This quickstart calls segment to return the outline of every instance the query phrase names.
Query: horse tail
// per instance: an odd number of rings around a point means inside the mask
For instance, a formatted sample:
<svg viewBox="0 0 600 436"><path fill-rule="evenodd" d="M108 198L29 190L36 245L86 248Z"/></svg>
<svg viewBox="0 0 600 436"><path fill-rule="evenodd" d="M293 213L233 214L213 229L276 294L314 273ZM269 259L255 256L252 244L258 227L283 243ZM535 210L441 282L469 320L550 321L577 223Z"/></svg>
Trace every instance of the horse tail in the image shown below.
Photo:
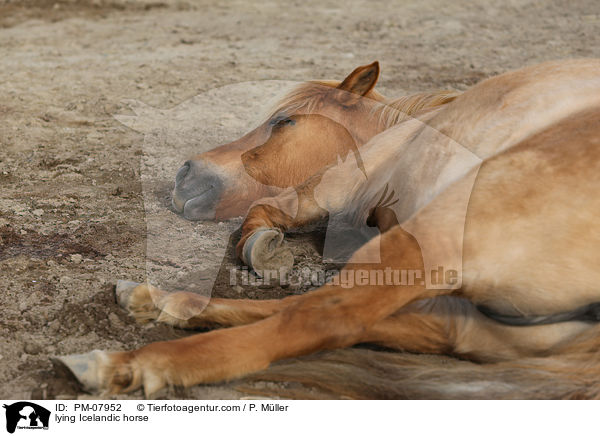
<svg viewBox="0 0 600 436"><path fill-rule="evenodd" d="M540 358L532 358L488 364L479 364L443 356L422 355L354 348L321 353L307 357L284 361L250 377L239 389L251 395L261 395L303 399L333 399L337 398L362 399L600 399L600 356L589 347L585 352L575 351L570 353ZM595 343L600 342L596 337Z"/></svg>

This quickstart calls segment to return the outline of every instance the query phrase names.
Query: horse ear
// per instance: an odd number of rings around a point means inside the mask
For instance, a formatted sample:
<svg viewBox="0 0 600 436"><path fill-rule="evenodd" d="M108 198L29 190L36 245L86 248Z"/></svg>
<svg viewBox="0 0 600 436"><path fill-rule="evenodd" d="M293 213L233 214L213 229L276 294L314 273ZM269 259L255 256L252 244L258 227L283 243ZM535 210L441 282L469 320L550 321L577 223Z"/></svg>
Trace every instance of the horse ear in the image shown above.
<svg viewBox="0 0 600 436"><path fill-rule="evenodd" d="M337 88L346 92L346 99L354 101L356 96L363 96L372 90L378 80L380 69L378 61L376 61L371 64L359 67L349 74ZM353 96L349 94L355 94Z"/></svg>

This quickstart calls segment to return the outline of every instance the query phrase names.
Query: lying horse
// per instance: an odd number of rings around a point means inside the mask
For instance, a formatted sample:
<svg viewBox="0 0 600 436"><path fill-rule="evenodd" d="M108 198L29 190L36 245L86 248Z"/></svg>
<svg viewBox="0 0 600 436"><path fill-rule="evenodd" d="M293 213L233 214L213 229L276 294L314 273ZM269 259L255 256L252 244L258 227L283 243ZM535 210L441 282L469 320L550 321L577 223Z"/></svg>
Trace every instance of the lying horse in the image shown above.
<svg viewBox="0 0 600 436"><path fill-rule="evenodd" d="M340 273L361 272L362 278L349 290L334 280L311 292L278 300L212 300L190 293L168 293L145 284L118 283L116 296L137 319L155 319L185 328L219 324L226 328L123 352L97 352L60 358L88 389L112 393L143 388L149 396L168 384L185 386L240 377L266 368L274 361L366 342L409 352L453 355L480 363L496 383L474 383L450 368L432 377L454 396L476 392L485 397L509 390L511 397L598 397L600 328L593 321L599 320L600 272L594 255L600 247L600 197L595 193L600 181L600 60L556 61L507 73L484 81L459 95L451 92L424 94L389 101L373 90L379 74L378 63L358 68L341 82L311 82L300 86L283 100L266 122L239 140L193 158L178 171L172 205L188 219L219 219L247 213L237 251L242 260L256 269L290 266L293 259L282 243L283 233L338 213L357 223L376 226L381 234L362 246ZM379 271L416 271L419 279L401 283L380 279ZM436 287L430 278L438 265L451 267L456 274ZM189 318L182 314L195 306L206 308L199 314ZM379 263L360 263L372 254ZM565 389L552 390L545 378ZM391 397L380 390L374 396Z"/></svg>

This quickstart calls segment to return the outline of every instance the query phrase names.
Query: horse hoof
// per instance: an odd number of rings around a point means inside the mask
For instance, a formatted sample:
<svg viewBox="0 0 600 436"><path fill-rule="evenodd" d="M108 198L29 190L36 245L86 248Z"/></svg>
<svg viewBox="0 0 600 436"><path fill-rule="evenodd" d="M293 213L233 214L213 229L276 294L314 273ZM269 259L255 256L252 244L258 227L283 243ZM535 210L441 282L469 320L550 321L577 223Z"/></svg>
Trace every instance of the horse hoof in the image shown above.
<svg viewBox="0 0 600 436"><path fill-rule="evenodd" d="M52 358L52 361L61 365L67 368L69 372L73 375L86 391L91 392L96 392L102 389L101 369L108 361L108 357L105 352L98 350L94 350L90 352L82 354L76 354L64 356L59 356Z"/></svg>
<svg viewBox="0 0 600 436"><path fill-rule="evenodd" d="M140 283L130 281L122 280L118 280L115 289L116 298L119 305L124 308L127 309L129 306L130 299L133 291Z"/></svg>
<svg viewBox="0 0 600 436"><path fill-rule="evenodd" d="M289 249L283 246L284 235L279 229L261 229L256 232L245 242L242 253L242 260L259 275L262 275L265 270L284 272L292 268L294 261L293 255Z"/></svg>

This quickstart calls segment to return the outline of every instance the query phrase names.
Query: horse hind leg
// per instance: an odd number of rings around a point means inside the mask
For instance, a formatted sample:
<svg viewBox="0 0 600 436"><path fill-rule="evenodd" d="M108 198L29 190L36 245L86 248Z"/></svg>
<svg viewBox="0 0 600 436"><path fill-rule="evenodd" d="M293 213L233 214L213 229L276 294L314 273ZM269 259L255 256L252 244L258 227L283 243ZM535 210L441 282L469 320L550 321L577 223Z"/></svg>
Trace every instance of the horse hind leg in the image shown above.
<svg viewBox="0 0 600 436"><path fill-rule="evenodd" d="M500 323L486 316L478 310L474 304L466 298L450 296L440 296L415 302L376 324L365 333L364 341L403 351L434 354L447 354L481 363L491 363L518 359L528 357L540 357L558 353L559 348L571 343L584 334L592 331L596 326L590 323L573 321L542 325L522 326L514 326Z"/></svg>
<svg viewBox="0 0 600 436"><path fill-rule="evenodd" d="M323 349L339 348L357 343L373 343L395 349L419 353L455 355L484 363L514 360L524 357L545 355L589 330L585 323L563 323L555 325L524 327L505 326L485 317L468 301L459 298L440 296L415 302L388 316L384 316L365 329L375 312L400 306L399 296L406 302L429 295L414 289L400 290L404 295L387 293L375 300L377 304L369 304L373 296L369 289L342 290L327 286L314 292L300 296L299 300L264 320L248 325L205 333L174 341L154 343L133 351L110 353L96 350L90 353L62 357L57 360L71 371L88 390L98 390L110 393L127 392L143 386L146 396L151 396L167 384L189 386L197 383L226 380L266 368L270 362ZM351 307L354 315L350 318L343 316Z"/></svg>

